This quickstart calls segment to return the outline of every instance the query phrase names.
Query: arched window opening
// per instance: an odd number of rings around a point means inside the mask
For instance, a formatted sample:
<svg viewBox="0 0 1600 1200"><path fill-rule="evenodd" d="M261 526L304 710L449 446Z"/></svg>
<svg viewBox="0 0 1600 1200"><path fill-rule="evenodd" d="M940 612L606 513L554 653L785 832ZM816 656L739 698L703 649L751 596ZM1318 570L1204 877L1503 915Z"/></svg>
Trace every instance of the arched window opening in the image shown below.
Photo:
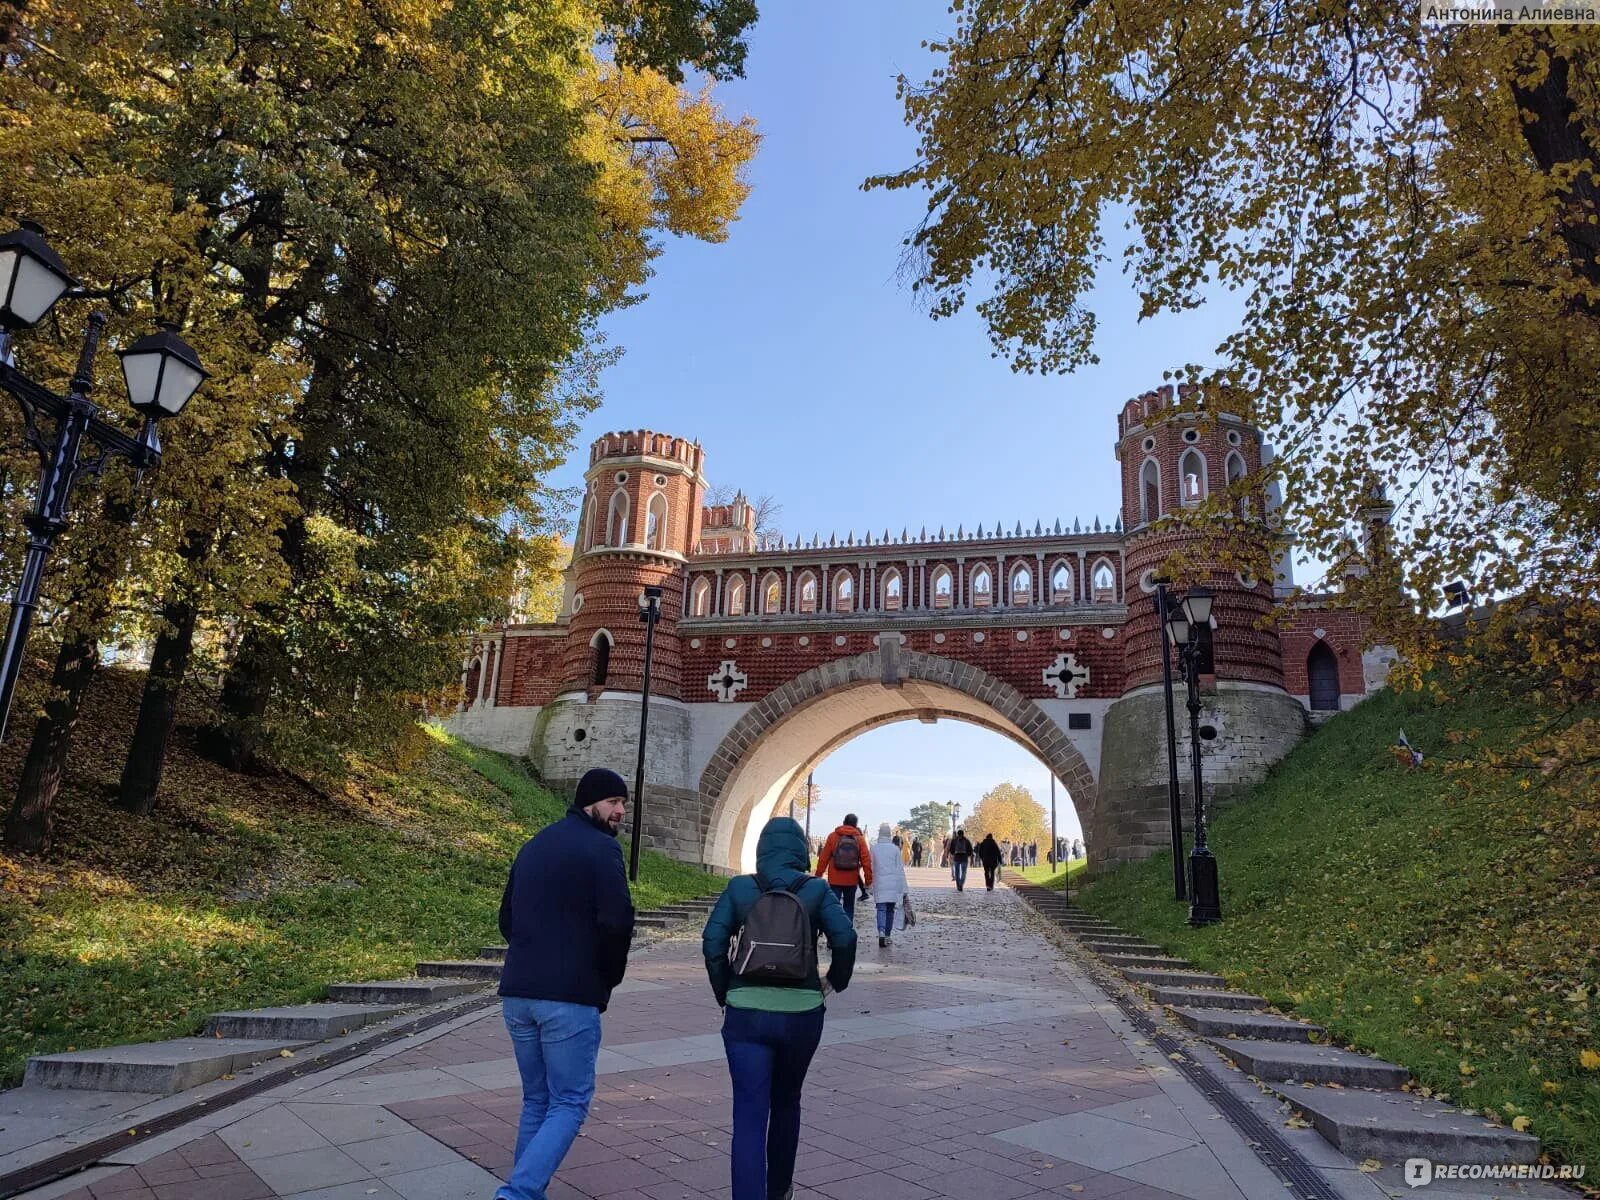
<svg viewBox="0 0 1600 1200"><path fill-rule="evenodd" d="M1190 449L1184 453L1179 464L1179 474L1182 490L1182 503L1186 505L1196 505L1205 499L1207 494L1206 467L1204 458L1198 450Z"/></svg>
<svg viewBox="0 0 1600 1200"><path fill-rule="evenodd" d="M842 612L852 611L853 604L854 584L852 576L847 572L841 572L835 585L835 611Z"/></svg>
<svg viewBox="0 0 1600 1200"><path fill-rule="evenodd" d="M664 550L667 532L667 502L663 493L656 493L651 499L647 512L647 523L646 544L651 550Z"/></svg>
<svg viewBox="0 0 1600 1200"><path fill-rule="evenodd" d="M1096 603L1116 602L1116 574L1111 564L1104 559L1096 564L1092 574L1093 598Z"/></svg>
<svg viewBox="0 0 1600 1200"><path fill-rule="evenodd" d="M597 687L606 685L609 669L609 661L612 644L609 634L603 630L596 634L592 642L593 654L593 663L592 684Z"/></svg>
<svg viewBox="0 0 1600 1200"><path fill-rule="evenodd" d="M1052 573L1051 588L1051 603L1056 605L1073 603L1072 575L1070 568L1064 563L1057 563Z"/></svg>
<svg viewBox="0 0 1600 1200"><path fill-rule="evenodd" d="M799 590L799 610L803 613L813 613L817 611L817 582L815 577L808 572L802 578Z"/></svg>
<svg viewBox="0 0 1600 1200"><path fill-rule="evenodd" d="M691 615L697 617L704 617L709 614L711 587L709 580L702 578L695 583L691 593Z"/></svg>
<svg viewBox="0 0 1600 1200"><path fill-rule="evenodd" d="M1031 573L1026 566L1019 566L1012 573L1010 583L1010 603L1014 605L1026 605L1031 603L1032 593L1032 578Z"/></svg>
<svg viewBox="0 0 1600 1200"><path fill-rule="evenodd" d="M1140 484L1141 523L1147 524L1162 516L1160 466L1155 459L1147 459L1141 469Z"/></svg>
<svg viewBox="0 0 1600 1200"><path fill-rule="evenodd" d="M948 608L952 606L953 583L953 575L947 567L941 566L935 569L933 577L934 608Z"/></svg>
<svg viewBox="0 0 1600 1200"><path fill-rule="evenodd" d="M595 497L591 494L584 502L584 525L583 549L586 551L593 548L595 541L596 512L597 502Z"/></svg>
<svg viewBox="0 0 1600 1200"><path fill-rule="evenodd" d="M483 668L483 662L481 656L473 659L467 672L464 688L463 706L469 708L473 706L478 702L478 693L481 687Z"/></svg>
<svg viewBox="0 0 1600 1200"><path fill-rule="evenodd" d="M728 586L726 608L728 616L742 616L745 611L745 584L743 579L736 576Z"/></svg>
<svg viewBox="0 0 1600 1200"><path fill-rule="evenodd" d="M774 575L769 575L764 585L763 596L763 612L768 615L775 615L781 613L781 588L778 578Z"/></svg>
<svg viewBox="0 0 1600 1200"><path fill-rule="evenodd" d="M991 575L987 567L979 567L973 572L972 580L973 606L983 607L991 605L993 587Z"/></svg>
<svg viewBox="0 0 1600 1200"><path fill-rule="evenodd" d="M883 592L885 610L890 611L900 610L903 605L903 590L900 574L895 570L891 570L886 577Z"/></svg>
<svg viewBox="0 0 1600 1200"><path fill-rule="evenodd" d="M625 493L619 490L614 494L609 506L607 526L607 545L615 547L627 545L629 506L628 499Z"/></svg>
<svg viewBox="0 0 1600 1200"><path fill-rule="evenodd" d="M1229 454L1226 464L1226 475L1231 493L1239 489L1247 474L1246 465L1242 456L1236 451ZM1251 515L1251 506L1248 494L1236 497L1241 518L1249 519Z"/></svg>
<svg viewBox="0 0 1600 1200"><path fill-rule="evenodd" d="M1337 711L1340 706L1340 689L1337 658L1329 646L1319 639L1312 648L1306 661L1310 707L1314 711Z"/></svg>

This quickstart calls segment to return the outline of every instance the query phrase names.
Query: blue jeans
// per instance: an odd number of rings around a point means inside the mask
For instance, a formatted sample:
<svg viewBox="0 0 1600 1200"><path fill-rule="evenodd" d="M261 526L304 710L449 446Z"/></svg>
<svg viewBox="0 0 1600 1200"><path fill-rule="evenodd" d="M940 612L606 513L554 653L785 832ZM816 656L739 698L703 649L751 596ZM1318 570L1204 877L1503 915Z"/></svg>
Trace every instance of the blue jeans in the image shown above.
<svg viewBox="0 0 1600 1200"><path fill-rule="evenodd" d="M733 1091L732 1200L766 1200L783 1196L793 1180L801 1123L801 1095L805 1076L820 1041L824 1020L824 1008L796 1014L727 1007L722 1031Z"/></svg>
<svg viewBox="0 0 1600 1200"><path fill-rule="evenodd" d="M831 885L843 908L847 917L853 921L855 904L858 887L856 883L852 883L847 886L837 885Z"/></svg>
<svg viewBox="0 0 1600 1200"><path fill-rule="evenodd" d="M596 1063L601 1039L600 1013L596 1007L556 1001L503 997L503 1013L521 1075L524 1099L512 1172L496 1193L496 1200L545 1200L547 1186L579 1132L594 1096Z"/></svg>
<svg viewBox="0 0 1600 1200"><path fill-rule="evenodd" d="M878 902L876 906L878 934L884 937L893 936L896 902Z"/></svg>
<svg viewBox="0 0 1600 1200"><path fill-rule="evenodd" d="M962 856L953 860L953 875L958 891L963 888L967 876L968 860Z"/></svg>

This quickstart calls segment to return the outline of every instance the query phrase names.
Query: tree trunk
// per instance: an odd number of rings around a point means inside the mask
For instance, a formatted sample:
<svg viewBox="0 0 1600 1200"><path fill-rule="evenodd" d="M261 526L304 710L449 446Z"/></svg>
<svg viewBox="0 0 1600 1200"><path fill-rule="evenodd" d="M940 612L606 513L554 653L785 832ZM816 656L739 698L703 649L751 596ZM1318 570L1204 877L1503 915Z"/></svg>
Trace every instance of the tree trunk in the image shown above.
<svg viewBox="0 0 1600 1200"><path fill-rule="evenodd" d="M137 815L149 815L155 805L180 692L191 656L197 613L195 606L186 600L170 599L163 603L162 615L165 626L156 641L133 736L119 786L117 806Z"/></svg>
<svg viewBox="0 0 1600 1200"><path fill-rule="evenodd" d="M53 808L64 774L65 764L84 692L98 667L99 638L86 634L73 634L61 646L51 678L51 696L36 724L18 785L15 801L6 823L5 840L9 848L36 853L49 849L53 831Z"/></svg>

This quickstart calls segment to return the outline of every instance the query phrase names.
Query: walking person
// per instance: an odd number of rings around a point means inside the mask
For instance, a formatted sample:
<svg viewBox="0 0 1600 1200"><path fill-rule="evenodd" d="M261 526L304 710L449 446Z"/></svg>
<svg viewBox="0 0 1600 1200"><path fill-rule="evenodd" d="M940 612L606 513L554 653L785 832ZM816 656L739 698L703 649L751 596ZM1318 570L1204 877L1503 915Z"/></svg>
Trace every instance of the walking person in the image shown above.
<svg viewBox="0 0 1600 1200"><path fill-rule="evenodd" d="M873 868L864 831L859 827L855 813L848 813L842 824L829 835L818 857L815 874L820 877L825 875L829 884L834 890L846 915L853 921L858 886L865 899L873 882Z"/></svg>
<svg viewBox="0 0 1600 1200"><path fill-rule="evenodd" d="M732 878L710 915L703 934L703 954L714 995L724 1014L722 1032L733 1090L732 1200L790 1200L801 1125L801 1095L805 1077L822 1035L827 991L844 991L853 973L857 936L832 887L812 880L804 832L795 820L779 816L767 822L758 839L756 874ZM818 930L826 937L832 956L825 984L818 974L816 943Z"/></svg>
<svg viewBox="0 0 1600 1200"><path fill-rule="evenodd" d="M891 841L891 826L886 822L880 825L878 842L872 847L872 863L875 881L876 909L879 947L888 947L891 942L897 905L903 905L908 886L899 847Z"/></svg>
<svg viewBox="0 0 1600 1200"><path fill-rule="evenodd" d="M973 845L964 833L964 829L959 829L949 843L949 855L952 865L952 874L958 892L963 892L970 858L974 852Z"/></svg>
<svg viewBox="0 0 1600 1200"><path fill-rule="evenodd" d="M627 802L627 786L617 773L597 768L585 773L565 816L523 844L512 865L502 899L498 923L508 948L498 989L524 1092L512 1171L495 1194L497 1200L545 1200L547 1187L583 1124L593 1098L602 1020L612 990L623 980L634 926L634 912L617 837Z"/></svg>
<svg viewBox="0 0 1600 1200"><path fill-rule="evenodd" d="M1002 857L1000 847L990 833L979 843L976 852L984 871L986 890L993 892L997 869L1001 866Z"/></svg>
<svg viewBox="0 0 1600 1200"><path fill-rule="evenodd" d="M921 868L924 848L920 838L914 838L911 845L912 863L913 867Z"/></svg>

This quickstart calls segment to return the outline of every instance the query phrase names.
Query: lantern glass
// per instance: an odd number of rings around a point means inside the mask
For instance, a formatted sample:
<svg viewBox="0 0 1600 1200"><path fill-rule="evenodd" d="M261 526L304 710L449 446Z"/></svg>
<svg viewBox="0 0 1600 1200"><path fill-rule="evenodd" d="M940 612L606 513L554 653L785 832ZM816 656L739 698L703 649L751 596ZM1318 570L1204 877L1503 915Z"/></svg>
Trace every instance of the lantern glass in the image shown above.
<svg viewBox="0 0 1600 1200"><path fill-rule="evenodd" d="M135 409L152 418L161 419L178 415L207 376L193 350L169 328L160 333L142 337L120 353L130 402Z"/></svg>
<svg viewBox="0 0 1600 1200"><path fill-rule="evenodd" d="M1196 627L1209 627L1211 617L1213 597L1209 590L1199 587L1190 590L1183 603L1182 608L1190 624Z"/></svg>
<svg viewBox="0 0 1600 1200"><path fill-rule="evenodd" d="M30 230L9 235L0 243L0 324L11 329L28 328L38 323L75 281L53 260L55 256L37 235Z"/></svg>
<svg viewBox="0 0 1600 1200"><path fill-rule="evenodd" d="M1167 631L1168 635L1173 645L1180 647L1187 645L1190 638L1190 624L1183 612L1179 610L1172 613L1168 620Z"/></svg>

